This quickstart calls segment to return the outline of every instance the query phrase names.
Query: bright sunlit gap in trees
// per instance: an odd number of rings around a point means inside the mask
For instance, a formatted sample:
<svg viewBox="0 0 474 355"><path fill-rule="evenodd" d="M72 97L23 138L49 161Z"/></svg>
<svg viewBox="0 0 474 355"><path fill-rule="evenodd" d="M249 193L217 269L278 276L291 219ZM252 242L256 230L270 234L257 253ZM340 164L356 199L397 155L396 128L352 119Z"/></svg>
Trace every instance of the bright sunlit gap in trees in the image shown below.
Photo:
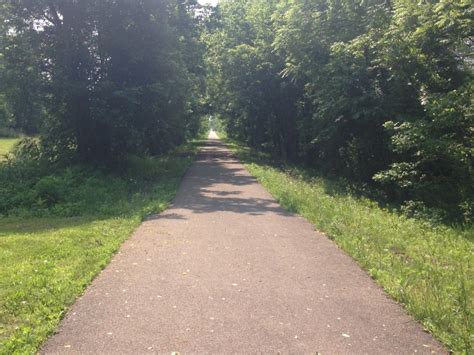
<svg viewBox="0 0 474 355"><path fill-rule="evenodd" d="M209 5L216 6L219 1L220 0L199 0L198 2L203 5Z"/></svg>

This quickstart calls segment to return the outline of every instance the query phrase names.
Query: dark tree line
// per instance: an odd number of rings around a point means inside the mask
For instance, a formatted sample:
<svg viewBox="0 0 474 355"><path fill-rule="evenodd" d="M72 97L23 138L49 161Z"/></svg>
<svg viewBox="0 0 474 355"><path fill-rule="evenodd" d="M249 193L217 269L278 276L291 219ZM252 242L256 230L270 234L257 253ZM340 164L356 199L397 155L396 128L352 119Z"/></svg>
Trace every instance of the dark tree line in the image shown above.
<svg viewBox="0 0 474 355"><path fill-rule="evenodd" d="M0 3L0 128L7 126L30 135L40 135L41 154L51 160L105 163L118 161L127 154L161 154L198 132L203 111L220 117L229 135L281 159L305 164L326 173L375 187L391 201L401 203L407 211L435 211L441 217L468 221L473 219L474 191L473 8L470 0L363 0L224 0L212 11L200 7L195 0L5 0Z"/></svg>
<svg viewBox="0 0 474 355"><path fill-rule="evenodd" d="M230 136L241 140L254 147L268 151L277 157L306 164L326 173L378 187L392 200L403 203L406 210L421 211L427 208L438 212L441 217L452 217L467 221L472 219L474 206L474 177L473 164L474 142L473 67L473 9L471 1L459 0L416 1L412 0L370 0L364 1L342 0L222 0L202 38L207 45L208 93L212 109L220 115Z"/></svg>
<svg viewBox="0 0 474 355"><path fill-rule="evenodd" d="M198 95L203 84L199 32L200 21L196 11L198 6L195 0L8 0L1 3L0 68L1 81L0 92L0 124L7 124L28 134L41 134L41 144L46 155L53 159L61 159L66 156L84 162L104 162L116 160L128 153L159 154L182 142L200 128L197 117Z"/></svg>

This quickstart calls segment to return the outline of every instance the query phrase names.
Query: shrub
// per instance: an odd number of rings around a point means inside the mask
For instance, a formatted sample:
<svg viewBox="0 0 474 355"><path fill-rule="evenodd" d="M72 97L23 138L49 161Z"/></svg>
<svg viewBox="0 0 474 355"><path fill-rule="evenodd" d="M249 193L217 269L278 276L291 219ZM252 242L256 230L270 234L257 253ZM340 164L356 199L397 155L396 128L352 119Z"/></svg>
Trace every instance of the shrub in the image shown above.
<svg viewBox="0 0 474 355"><path fill-rule="evenodd" d="M60 178L55 176L47 176L42 178L36 183L35 188L38 204L50 207L64 200L65 198L64 194L65 190L63 185L65 181Z"/></svg>
<svg viewBox="0 0 474 355"><path fill-rule="evenodd" d="M7 127L1 127L0 125L0 137L3 138L16 138L20 136L20 134L11 128Z"/></svg>

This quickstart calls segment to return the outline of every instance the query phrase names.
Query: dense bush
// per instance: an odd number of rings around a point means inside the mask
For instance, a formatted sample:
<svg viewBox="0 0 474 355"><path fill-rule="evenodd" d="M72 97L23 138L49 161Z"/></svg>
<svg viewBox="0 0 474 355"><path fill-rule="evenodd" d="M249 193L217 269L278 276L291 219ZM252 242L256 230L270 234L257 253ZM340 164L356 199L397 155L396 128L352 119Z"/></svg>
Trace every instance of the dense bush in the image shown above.
<svg viewBox="0 0 474 355"><path fill-rule="evenodd" d="M19 144L10 155L8 161L0 165L0 216L44 217L51 216L58 216L65 217L91 215L109 216L126 215L133 210L132 205L140 201L135 200L147 196L151 199L154 192L150 190L162 179L166 177L165 181L172 181L176 172L182 173L184 167L188 162L188 157L192 150L187 150L183 156L178 159L166 156L156 157L141 157L130 155L125 158L118 171L102 170L90 166L80 165L65 165L50 161L47 155L42 154L41 147L36 140L26 139Z"/></svg>
<svg viewBox="0 0 474 355"><path fill-rule="evenodd" d="M1 127L0 125L0 138L16 138L19 136L18 132L13 129L9 127Z"/></svg>

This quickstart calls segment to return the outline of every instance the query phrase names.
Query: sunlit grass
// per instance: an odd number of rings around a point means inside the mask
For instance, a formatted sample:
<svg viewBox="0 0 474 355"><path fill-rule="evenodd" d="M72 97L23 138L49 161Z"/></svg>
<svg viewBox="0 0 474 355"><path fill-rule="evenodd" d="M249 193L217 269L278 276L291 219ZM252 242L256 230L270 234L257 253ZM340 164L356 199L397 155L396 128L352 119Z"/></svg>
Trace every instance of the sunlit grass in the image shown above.
<svg viewBox="0 0 474 355"><path fill-rule="evenodd" d="M339 189L337 183L295 167L281 167L255 152L237 145L231 145L241 160L242 159L249 171L280 203L284 208L304 216L319 230L323 232L356 260L375 279L418 320L453 352L460 353L473 353L474 271L474 230L473 226L456 227L444 226L434 226L426 221L409 219L397 213L382 208L376 203L366 198L358 197Z"/></svg>
<svg viewBox="0 0 474 355"><path fill-rule="evenodd" d="M9 218L0 222L0 321L2 328L0 335L2 344L0 353L34 353L43 340L55 329L64 313L66 307L72 304L76 297L80 295L96 274L103 268L120 245L131 233L141 220L136 217L112 218L104 220L93 220L89 218L65 219L42 219L18 220Z"/></svg>
<svg viewBox="0 0 474 355"><path fill-rule="evenodd" d="M15 144L16 143L20 140L16 138L0 138L0 162L4 160L5 160L5 155L8 154Z"/></svg>

